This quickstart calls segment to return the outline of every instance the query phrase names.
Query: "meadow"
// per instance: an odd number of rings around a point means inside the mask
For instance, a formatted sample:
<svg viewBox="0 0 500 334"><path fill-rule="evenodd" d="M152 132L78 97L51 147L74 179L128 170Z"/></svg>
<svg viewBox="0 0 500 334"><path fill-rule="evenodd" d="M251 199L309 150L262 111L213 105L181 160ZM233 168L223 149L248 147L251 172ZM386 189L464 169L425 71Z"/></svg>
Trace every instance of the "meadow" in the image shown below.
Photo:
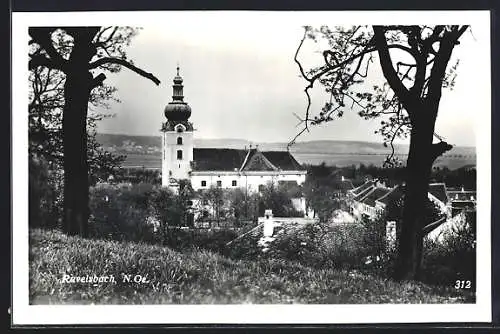
<svg viewBox="0 0 500 334"><path fill-rule="evenodd" d="M384 160L387 155L379 154L356 154L312 153L294 153L294 156L300 164L319 165L323 162L328 166L346 167L347 166L363 164L368 165L372 164L376 166L382 166ZM123 165L124 167L140 167L157 169L161 168L161 155L129 153L124 153L127 157ZM437 158L434 166L441 167L445 166L452 170L467 165L475 165L476 161L475 156L463 156L461 157L449 156ZM403 159L406 159L406 156L399 156Z"/></svg>
<svg viewBox="0 0 500 334"><path fill-rule="evenodd" d="M83 239L65 235L56 230L30 229L30 304L231 304L254 303L258 304L279 303L349 304L424 303L474 303L473 293L451 287L432 286L416 282L397 282L354 270L323 268L313 268L296 262L270 258L262 258L250 261L233 259L211 251L194 248L187 251L179 252L167 247L142 243ZM116 283L63 283L64 275L79 277L87 275L113 275ZM141 275L146 280L138 282L124 282L123 275Z"/></svg>

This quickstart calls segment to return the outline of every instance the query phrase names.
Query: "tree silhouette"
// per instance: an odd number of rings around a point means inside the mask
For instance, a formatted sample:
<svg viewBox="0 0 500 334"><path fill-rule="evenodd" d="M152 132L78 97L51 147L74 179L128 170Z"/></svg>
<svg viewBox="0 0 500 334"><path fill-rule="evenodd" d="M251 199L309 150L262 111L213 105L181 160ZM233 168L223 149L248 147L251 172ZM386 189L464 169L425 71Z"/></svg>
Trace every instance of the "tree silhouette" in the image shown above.
<svg viewBox="0 0 500 334"><path fill-rule="evenodd" d="M29 77L30 88L29 93L29 153L31 159L42 159L47 161L49 169L56 171L63 168L63 159L62 116L64 104L64 73L41 66L31 70ZM89 103L89 112L87 118L87 144L89 167L89 179L91 184L95 184L100 179L106 180L109 176L115 173L117 169L126 158L122 155L116 155L106 151L97 140L96 135L97 122L105 118L112 117L112 114L94 111L93 108L108 109L110 100L120 102L114 96L115 88L104 84L92 90Z"/></svg>
<svg viewBox="0 0 500 334"><path fill-rule="evenodd" d="M146 78L152 80L157 85L161 82L153 75L137 67L127 59L124 47L129 44L132 37L137 34L137 29L126 27L30 27L28 32L30 36L29 67L30 71L41 66L64 73L64 99L62 129L64 180L64 204L63 231L69 234L78 234L84 236L88 235L89 201L89 183L88 176L89 166L87 152L87 126L88 106L91 99L91 92L97 87L101 86L107 75L101 72L94 77L94 73L98 70L112 72L118 72L123 66Z"/></svg>
<svg viewBox="0 0 500 334"><path fill-rule="evenodd" d="M304 126L291 143L312 125L330 121L337 117L341 117L347 109L354 110L364 119L382 118L379 132L383 137L385 146L391 146L393 152L386 158L386 166L396 164L393 142L398 137L410 136L410 144L406 167L405 200L398 261L395 277L399 279L417 279L420 268L423 240L422 228L425 223L424 211L432 165L437 158L453 147L435 133L434 129L443 87L453 87L458 62L451 66L449 64L453 50L469 26L447 26L360 26L331 28L324 26L319 29L306 28L294 58L301 75L308 82L305 91L308 102L305 117L299 120ZM306 71L298 59L300 49L308 38L318 42L325 42L322 65ZM318 115L312 116L310 111L311 99L309 91L316 83L324 86L330 97ZM382 84L369 87L367 78L377 69L381 70L385 80ZM377 57L380 68L372 68ZM438 139L439 143L433 143L434 136Z"/></svg>

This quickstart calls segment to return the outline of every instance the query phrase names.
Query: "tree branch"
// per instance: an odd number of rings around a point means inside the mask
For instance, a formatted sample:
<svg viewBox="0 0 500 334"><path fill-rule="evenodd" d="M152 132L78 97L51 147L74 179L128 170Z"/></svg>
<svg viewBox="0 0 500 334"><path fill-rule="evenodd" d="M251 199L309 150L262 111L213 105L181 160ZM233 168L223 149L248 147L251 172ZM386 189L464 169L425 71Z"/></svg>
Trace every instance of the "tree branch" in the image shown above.
<svg viewBox="0 0 500 334"><path fill-rule="evenodd" d="M443 80L445 75L447 66L451 56L455 44L458 40L459 35L455 34L451 32L447 32L440 41L438 54L435 57L434 63L431 70L429 79L428 88L429 93L426 98L427 100L438 101L441 97Z"/></svg>
<svg viewBox="0 0 500 334"><path fill-rule="evenodd" d="M387 43L385 36L385 31L383 26L373 26L375 42L378 50L380 62L383 72L384 76L392 89L398 97L401 102L405 105L405 109L407 109L410 114L412 112L408 109L414 109L412 108L406 108L406 107L413 104L410 100L410 96L408 91L399 78L393 66L392 61Z"/></svg>
<svg viewBox="0 0 500 334"><path fill-rule="evenodd" d="M58 52L55 48L53 44L51 38L51 34L57 29L53 27L29 27L28 31L34 42L38 44L39 46L45 50L52 61L51 66L54 66L54 68L62 69L66 66L66 61Z"/></svg>
<svg viewBox="0 0 500 334"><path fill-rule="evenodd" d="M30 55L31 59L29 61L28 66L29 70L33 70L37 67L42 66L49 68L63 70L62 63L54 62L53 59L47 57L41 54L37 54L35 55Z"/></svg>
<svg viewBox="0 0 500 334"><path fill-rule="evenodd" d="M101 72L98 76L93 79L92 83L92 87L94 88L102 85L104 80L106 79L106 75L102 73Z"/></svg>
<svg viewBox="0 0 500 334"><path fill-rule="evenodd" d="M105 57L97 60L89 64L89 69L93 69L106 64L117 64L123 66L144 77L153 81L156 85L160 85L160 80L157 78L151 73L145 71L133 65L125 60L122 59Z"/></svg>
<svg viewBox="0 0 500 334"><path fill-rule="evenodd" d="M453 146L444 141L442 141L438 143L432 144L431 151L430 155L432 160L431 161L433 162L440 156L453 148Z"/></svg>

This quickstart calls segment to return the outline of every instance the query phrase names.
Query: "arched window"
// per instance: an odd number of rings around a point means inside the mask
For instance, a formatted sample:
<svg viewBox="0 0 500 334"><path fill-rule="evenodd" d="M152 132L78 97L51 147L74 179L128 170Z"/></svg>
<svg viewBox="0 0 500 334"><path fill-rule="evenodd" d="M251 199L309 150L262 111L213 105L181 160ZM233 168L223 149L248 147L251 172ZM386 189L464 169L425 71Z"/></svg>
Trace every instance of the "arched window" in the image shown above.
<svg viewBox="0 0 500 334"><path fill-rule="evenodd" d="M177 150L177 158L178 160L182 160L183 158L183 154L182 150Z"/></svg>
<svg viewBox="0 0 500 334"><path fill-rule="evenodd" d="M177 140L177 145L182 145L183 142L182 137L178 137Z"/></svg>

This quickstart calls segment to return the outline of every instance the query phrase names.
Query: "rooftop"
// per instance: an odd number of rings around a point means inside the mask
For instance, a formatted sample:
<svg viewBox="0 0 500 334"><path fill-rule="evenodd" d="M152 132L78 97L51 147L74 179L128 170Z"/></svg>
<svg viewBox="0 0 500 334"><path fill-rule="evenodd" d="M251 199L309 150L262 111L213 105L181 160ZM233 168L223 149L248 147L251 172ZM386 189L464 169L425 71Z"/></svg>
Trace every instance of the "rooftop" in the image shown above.
<svg viewBox="0 0 500 334"><path fill-rule="evenodd" d="M288 151L260 151L256 149L243 150L239 149L209 148L194 148L193 153L193 171L280 171L278 170L287 171L305 170Z"/></svg>

